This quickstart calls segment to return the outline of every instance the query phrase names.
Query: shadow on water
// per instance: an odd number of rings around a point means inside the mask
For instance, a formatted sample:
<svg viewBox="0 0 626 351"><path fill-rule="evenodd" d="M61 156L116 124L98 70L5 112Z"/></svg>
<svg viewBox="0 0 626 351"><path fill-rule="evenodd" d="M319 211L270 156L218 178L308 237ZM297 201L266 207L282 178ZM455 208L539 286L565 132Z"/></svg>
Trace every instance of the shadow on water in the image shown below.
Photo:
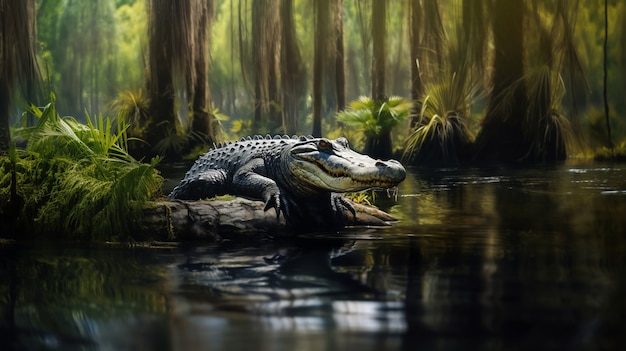
<svg viewBox="0 0 626 351"><path fill-rule="evenodd" d="M400 188L398 203L388 208L401 221L388 228L353 228L334 233L321 233L283 241L227 242L216 244L188 244L157 249L128 249L72 246L11 244L1 247L0 265L3 319L0 328L3 343L18 349L200 350L204 349L309 350L329 349L390 350L513 350L566 349L573 350L620 349L626 340L626 169L615 166L561 166L532 169L470 169L412 170Z"/></svg>

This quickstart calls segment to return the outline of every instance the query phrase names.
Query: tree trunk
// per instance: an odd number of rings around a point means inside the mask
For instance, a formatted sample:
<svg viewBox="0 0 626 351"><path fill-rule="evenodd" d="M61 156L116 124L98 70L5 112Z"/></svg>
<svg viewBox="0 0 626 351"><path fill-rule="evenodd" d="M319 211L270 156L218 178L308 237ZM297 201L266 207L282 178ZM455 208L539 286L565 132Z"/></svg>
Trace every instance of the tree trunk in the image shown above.
<svg viewBox="0 0 626 351"><path fill-rule="evenodd" d="M493 29L495 52L493 86L482 128L475 141L477 160L491 162L512 162L520 160L526 153L529 148L524 137L523 121L527 105L526 86L522 79L524 75L523 17L524 9L524 0L510 0L508 1L496 1Z"/></svg>
<svg viewBox="0 0 626 351"><path fill-rule="evenodd" d="M314 50L313 83L312 96L313 104L312 108L313 128L312 132L313 136L320 137L322 134L322 96L324 69L324 59L326 56L326 44L329 22L329 0L317 0L315 10L315 27Z"/></svg>
<svg viewBox="0 0 626 351"><path fill-rule="evenodd" d="M262 125L262 110L263 102L262 93L261 82L258 77L258 72L255 78L254 85L254 104L252 128L253 134L257 134L261 132L260 130Z"/></svg>
<svg viewBox="0 0 626 351"><path fill-rule="evenodd" d="M298 81L302 79L301 75L301 59L297 44L293 14L293 0L282 0L280 8L281 34L281 58L280 56L281 70L282 106L282 117L283 133L290 135L295 133L298 129L297 110L299 95L299 86Z"/></svg>
<svg viewBox="0 0 626 351"><path fill-rule="evenodd" d="M175 15L172 3L164 0L150 0L149 7L149 75L147 84L150 100L150 105L149 109L151 122L146 126L145 140L151 147L155 147L159 142L175 132L176 119L175 112L175 91L173 77L173 57L174 37L173 31L179 30L174 24L175 19L171 18Z"/></svg>
<svg viewBox="0 0 626 351"><path fill-rule="evenodd" d="M280 33L278 15L278 8L275 1L265 0L254 0L252 3L252 55L255 78L255 108L253 126L256 131L260 133L260 128L263 124L264 117L269 123L268 129L274 129L278 127L282 124L282 118L277 109L277 104L279 100L278 87L278 64L279 50L276 38Z"/></svg>
<svg viewBox="0 0 626 351"><path fill-rule="evenodd" d="M336 86L336 95L337 103L336 110L339 111L345 110L346 102L345 83L345 62L343 28L343 0L337 0L336 20L335 28L336 32L336 45L335 64Z"/></svg>
<svg viewBox="0 0 626 351"><path fill-rule="evenodd" d="M610 149L613 149L614 145L613 145L609 110L607 81L608 73L608 0L604 0L604 32L603 55L603 94L604 110L607 132L608 143L607 144Z"/></svg>
<svg viewBox="0 0 626 351"><path fill-rule="evenodd" d="M385 91L386 59L386 1L373 1L371 11L372 60L371 76L372 82L372 99L378 104L388 100ZM379 134L367 136L365 153L375 158L387 159L391 157L392 152L391 139L391 130L382 130ZM378 114L378 111L371 112Z"/></svg>
<svg viewBox="0 0 626 351"><path fill-rule="evenodd" d="M37 80L39 72L37 66L34 47L35 29L35 8L34 1L22 1L0 0L0 155L5 155L9 153L11 141L10 132L10 114L12 102L12 93L21 82L25 86L33 85Z"/></svg>
<svg viewBox="0 0 626 351"><path fill-rule="evenodd" d="M372 80L372 97L374 100L381 101L386 98L385 89L385 64L386 52L385 48L386 30L386 1L372 1L371 22L371 33L373 41Z"/></svg>
<svg viewBox="0 0 626 351"><path fill-rule="evenodd" d="M5 156L9 154L10 146L11 142L10 129L10 106L11 98L9 86L6 75L1 71L3 67L0 67L0 156Z"/></svg>
<svg viewBox="0 0 626 351"><path fill-rule="evenodd" d="M411 89L411 97L413 102L414 102L412 114L411 127L409 133L416 127L419 121L419 114L421 110L421 104L418 103L422 98L424 92L424 88L421 76L420 67L420 60L421 25L423 14L419 1L410 1L410 12L409 16L410 22L410 49Z"/></svg>
<svg viewBox="0 0 626 351"><path fill-rule="evenodd" d="M213 143L214 133L211 122L212 112L210 109L211 96L208 84L208 61L207 57L209 45L208 40L208 36L211 19L211 4L205 3L199 3L197 6L197 12L198 19L194 34L196 46L194 52L195 79L191 101L192 109L192 117L191 130L202 138L202 142L209 145Z"/></svg>
<svg viewBox="0 0 626 351"><path fill-rule="evenodd" d="M368 136L366 142L364 153L375 159L379 159L386 160L392 158L393 153L391 131L387 130L383 130L380 134L376 135Z"/></svg>
<svg viewBox="0 0 626 351"><path fill-rule="evenodd" d="M140 225L144 234L133 238L137 240L177 241L192 240L241 240L247 238L257 238L295 235L303 230L298 228L288 228L283 219L277 220L274 210L264 211L264 204L260 201L254 201L236 197L235 200L193 201L171 200L153 203L146 207ZM353 204L357 212L356 219L347 210L344 214L348 225L385 226L395 219L386 213L373 207L357 204ZM303 228L308 232L312 228Z"/></svg>
<svg viewBox="0 0 626 351"><path fill-rule="evenodd" d="M282 97L279 91L280 73L280 63L279 59L280 53L280 42L275 39L280 35L280 33L278 21L275 21L272 32L268 41L268 46L271 53L268 64L268 95L267 99L268 109L268 114L271 130L278 130L282 125L282 112L280 109L280 102Z"/></svg>

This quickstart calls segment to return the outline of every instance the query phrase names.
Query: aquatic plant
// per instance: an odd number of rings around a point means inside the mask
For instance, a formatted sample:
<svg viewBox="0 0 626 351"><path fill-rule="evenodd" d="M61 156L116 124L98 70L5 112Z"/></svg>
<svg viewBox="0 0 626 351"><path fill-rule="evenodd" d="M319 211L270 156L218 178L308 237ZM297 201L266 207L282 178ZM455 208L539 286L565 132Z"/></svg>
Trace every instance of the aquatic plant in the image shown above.
<svg viewBox="0 0 626 351"><path fill-rule="evenodd" d="M117 97L109 103L108 108L111 111L123 122L120 123L126 123L129 125L127 132L130 136L141 137L143 133L143 129L150 120L149 117L149 111L150 101L148 96L140 89L136 90L127 90L119 92Z"/></svg>
<svg viewBox="0 0 626 351"><path fill-rule="evenodd" d="M599 161L618 161L622 162L626 161L626 138L612 148L606 147L606 146L596 149L593 156L594 160Z"/></svg>
<svg viewBox="0 0 626 351"><path fill-rule="evenodd" d="M151 146L144 140L148 140L150 130L156 122L149 112L150 99L141 88L137 90L128 90L120 92L116 98L109 103L108 110L122 123L127 126L129 145L128 152L135 157L140 159L154 154L159 155L166 155L171 158L187 158L189 153L198 156L194 150L206 149L215 142L222 141L224 132L222 121L228 120L228 116L220 113L218 109L210 108L210 136L192 128L181 118L176 118L173 126L169 126L169 121L157 122L163 126L168 125L169 127L163 129L163 136Z"/></svg>
<svg viewBox="0 0 626 351"><path fill-rule="evenodd" d="M336 120L342 123L360 128L364 131L366 138L365 153L374 157L389 158L392 152L391 137L391 130L409 117L412 104L404 98L396 96L392 96L381 100L376 100L366 96L361 97L349 103L348 109L340 112L336 115Z"/></svg>
<svg viewBox="0 0 626 351"><path fill-rule="evenodd" d="M60 117L53 102L43 108L31 107L28 112L39 120L36 126L16 129L14 135L27 141L25 148L19 150L20 156L16 163L17 192L24 202L19 220L24 228L37 234L58 235L69 238L107 240L114 238L128 238L135 227L134 220L140 216L144 203L160 195L162 180L155 168L158 159L153 159L149 164L139 162L127 153L127 126L118 120L117 131L113 131L111 119L100 116L93 118L87 115L87 124L82 124L70 117ZM1 187L5 188L7 180L3 180ZM6 203L4 195L1 200Z"/></svg>
<svg viewBox="0 0 626 351"><path fill-rule="evenodd" d="M560 74L547 66L543 66L534 71L527 72L529 103L524 116L524 134L529 146L528 152L521 160L530 160L534 162L541 162L565 159L569 150L573 149L576 140L576 136L569 119L563 112L562 101L565 94L565 87Z"/></svg>
<svg viewBox="0 0 626 351"><path fill-rule="evenodd" d="M440 79L429 82L424 85L424 97L417 103L420 107L415 128L406 140L402 160L410 164L420 166L445 166L458 165L469 157L471 144L474 138L470 128L470 105L477 98L476 91L476 86L471 83L470 76L470 68L466 60L458 60L454 71L450 70L440 75Z"/></svg>

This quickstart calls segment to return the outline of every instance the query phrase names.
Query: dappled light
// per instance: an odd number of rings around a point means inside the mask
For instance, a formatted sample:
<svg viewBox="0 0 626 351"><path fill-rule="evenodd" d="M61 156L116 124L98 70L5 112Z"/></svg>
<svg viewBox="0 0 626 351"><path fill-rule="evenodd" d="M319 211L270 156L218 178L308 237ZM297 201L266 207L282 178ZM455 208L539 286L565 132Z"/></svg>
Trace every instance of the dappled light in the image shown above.
<svg viewBox="0 0 626 351"><path fill-rule="evenodd" d="M37 44L20 46L21 55L36 55L29 60L7 57L6 72L17 72L7 91L17 90L15 97L42 106L49 91L56 92L58 109L81 120L85 112L111 114L132 123L129 134L145 142L131 142L132 154L140 158L158 154L174 160L223 140L255 134L311 134L317 136L342 132L364 140L363 147L387 154L390 144L394 153L404 153L414 165L434 166L492 162L539 163L583 156L619 157L624 134L624 71L623 18L626 6L620 2L585 0L574 5L562 0L545 2L532 0L498 1L412 1L373 5L370 1L307 1L286 0L278 2L209 1L173 3L160 0L100 1L94 6L77 1L58 2L29 0L12 11L28 13L37 28ZM365 95L380 105L388 96L401 96L413 104L411 117L396 124L389 137L367 131L387 126L372 124L354 131L337 119L350 103ZM41 85L32 81L40 71Z"/></svg>

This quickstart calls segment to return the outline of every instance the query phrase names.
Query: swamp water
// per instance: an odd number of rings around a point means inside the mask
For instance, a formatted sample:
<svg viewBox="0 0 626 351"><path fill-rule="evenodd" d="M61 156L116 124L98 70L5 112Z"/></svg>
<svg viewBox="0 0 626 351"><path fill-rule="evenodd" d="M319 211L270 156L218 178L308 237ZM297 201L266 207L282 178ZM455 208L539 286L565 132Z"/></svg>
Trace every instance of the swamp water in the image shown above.
<svg viewBox="0 0 626 351"><path fill-rule="evenodd" d="M623 350L626 344L626 165L566 165L529 169L476 169L410 170L406 181L400 185L396 202L379 193L377 203L402 221L385 228L354 228L335 233L321 233L290 240L168 246L157 248L120 248L72 244L26 243L0 245L0 350L13 350L446 350Z"/></svg>

